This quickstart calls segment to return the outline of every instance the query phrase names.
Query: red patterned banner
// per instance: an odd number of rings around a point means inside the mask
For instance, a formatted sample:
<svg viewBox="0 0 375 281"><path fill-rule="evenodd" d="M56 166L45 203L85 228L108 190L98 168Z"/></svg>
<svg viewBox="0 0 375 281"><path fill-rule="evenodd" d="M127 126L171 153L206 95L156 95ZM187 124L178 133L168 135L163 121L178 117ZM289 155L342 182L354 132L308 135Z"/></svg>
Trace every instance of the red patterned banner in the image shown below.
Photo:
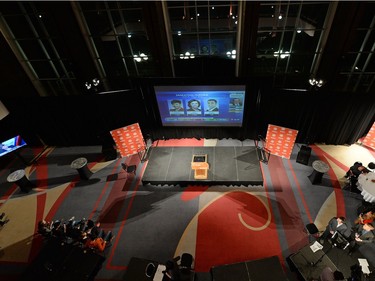
<svg viewBox="0 0 375 281"><path fill-rule="evenodd" d="M292 152L293 148L298 132L297 130L281 127L269 124L268 127L266 139L266 147L270 152L271 154L275 155L289 159Z"/></svg>
<svg viewBox="0 0 375 281"><path fill-rule="evenodd" d="M363 140L362 144L363 144L374 149L375 149L375 121L373 125L371 128L364 139Z"/></svg>
<svg viewBox="0 0 375 281"><path fill-rule="evenodd" d="M121 157L126 157L137 153L145 149L145 144L141 130L139 125L140 124L136 123L125 127L110 131L111 134L120 153Z"/></svg>

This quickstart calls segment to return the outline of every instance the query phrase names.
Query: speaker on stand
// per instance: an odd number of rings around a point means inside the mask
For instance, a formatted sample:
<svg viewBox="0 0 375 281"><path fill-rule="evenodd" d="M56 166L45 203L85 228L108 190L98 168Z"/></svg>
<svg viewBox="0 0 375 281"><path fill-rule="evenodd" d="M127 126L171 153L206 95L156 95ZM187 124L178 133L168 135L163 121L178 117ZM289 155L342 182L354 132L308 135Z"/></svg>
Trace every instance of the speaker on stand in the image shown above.
<svg viewBox="0 0 375 281"><path fill-rule="evenodd" d="M308 165L310 156L311 156L311 148L307 146L303 145L302 146L299 151L297 157L296 162L299 163L306 165Z"/></svg>

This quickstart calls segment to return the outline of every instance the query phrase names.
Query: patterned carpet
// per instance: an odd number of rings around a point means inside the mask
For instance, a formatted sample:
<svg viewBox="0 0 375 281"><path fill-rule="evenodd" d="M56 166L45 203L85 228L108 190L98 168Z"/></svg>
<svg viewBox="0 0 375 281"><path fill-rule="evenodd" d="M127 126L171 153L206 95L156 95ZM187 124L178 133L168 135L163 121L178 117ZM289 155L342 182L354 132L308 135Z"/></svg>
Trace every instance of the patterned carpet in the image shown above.
<svg viewBox="0 0 375 281"><path fill-rule="evenodd" d="M353 221L362 199L360 195L343 190L345 172L354 162L359 160L366 164L374 161L375 155L374 151L358 144L346 146L313 145L308 166L295 162L300 145L296 144L290 159L283 159L272 155L268 164L261 164L264 181L264 186L241 187L221 186L199 186L179 187L142 185L141 179L148 162L141 163L138 155L106 162L99 146L85 147L73 147L25 148L20 151L21 157L13 157L0 172L1 212L5 212L10 221L0 229L0 280L15 280L37 254L42 244L40 237L35 236L37 222L44 218L48 220L76 218L89 218L100 221L103 228L116 234L112 247L105 251L106 260L95 280L122 280L130 259L134 256L163 262L185 252L191 253L195 258L194 267L201 280L210 280L209 270L212 266L262 258L277 255L291 281L295 279L294 273L290 272L284 259L308 243L308 238L304 229L305 224L313 222L322 230L331 217L342 215ZM160 146L254 146L253 141L223 140L198 140L185 139L160 141L153 144ZM25 167L26 176L37 186L30 193L22 193L16 185L7 182L7 177L11 172ZM325 161L330 167L321 184L313 185L308 178L312 171L311 163L318 159ZM79 157L88 158L88 166L93 173L89 180L80 180L78 172L70 167L70 162ZM127 175L121 166L123 162L137 165L136 175ZM24 162L29 162L38 155L38 160L26 167Z"/></svg>

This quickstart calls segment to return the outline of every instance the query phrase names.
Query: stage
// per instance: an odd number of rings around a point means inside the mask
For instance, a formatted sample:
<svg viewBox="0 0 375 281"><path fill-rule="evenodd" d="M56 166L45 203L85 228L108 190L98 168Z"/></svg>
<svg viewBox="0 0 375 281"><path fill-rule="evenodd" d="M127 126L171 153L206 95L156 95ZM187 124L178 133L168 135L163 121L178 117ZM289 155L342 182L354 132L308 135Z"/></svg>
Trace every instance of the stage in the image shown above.
<svg viewBox="0 0 375 281"><path fill-rule="evenodd" d="M213 146L211 147L152 147L148 152L148 161L146 169L142 179L143 184L162 185L178 185L182 186L193 185L235 185L240 186L263 185L263 179L259 161L257 157L256 147L250 146L238 146L217 147ZM207 162L209 165L208 175L207 179L201 180L194 179L194 170L192 170L191 164L193 155L207 155Z"/></svg>
<svg viewBox="0 0 375 281"><path fill-rule="evenodd" d="M212 280L219 281L234 281L232 280L241 281L286 281L288 280L284 273L284 272L277 256L272 256L272 257L256 260L248 261L232 264L223 265L219 266L215 266L211 268Z"/></svg>
<svg viewBox="0 0 375 281"><path fill-rule="evenodd" d="M301 249L296 253L292 254L289 258L292 267L297 271L302 280L310 281L308 280L319 280L320 275L325 267L330 267L332 271L338 270L342 272L345 278L349 278L351 275L351 267L359 262L354 258L348 254L348 249L344 250L333 246L327 241L323 245L323 249L313 252L310 247L314 242L310 243Z"/></svg>

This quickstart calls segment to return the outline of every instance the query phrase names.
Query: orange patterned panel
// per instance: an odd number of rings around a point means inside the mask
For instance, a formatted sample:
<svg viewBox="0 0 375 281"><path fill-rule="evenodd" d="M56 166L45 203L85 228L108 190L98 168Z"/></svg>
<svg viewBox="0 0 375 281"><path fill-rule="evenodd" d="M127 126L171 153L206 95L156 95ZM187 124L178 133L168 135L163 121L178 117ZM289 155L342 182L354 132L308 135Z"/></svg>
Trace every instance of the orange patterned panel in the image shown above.
<svg viewBox="0 0 375 281"><path fill-rule="evenodd" d="M364 138L362 143L367 146L372 148L375 149L375 121L373 125L367 134L365 138Z"/></svg>
<svg viewBox="0 0 375 281"><path fill-rule="evenodd" d="M299 131L295 130L274 125L269 124L266 139L266 147L271 153L271 154L275 155L289 159L292 152L293 148L298 132Z"/></svg>
<svg viewBox="0 0 375 281"><path fill-rule="evenodd" d="M145 149L145 144L141 130L139 125L140 124L136 123L125 127L110 131L111 134L120 153L121 157L126 157L137 153Z"/></svg>

